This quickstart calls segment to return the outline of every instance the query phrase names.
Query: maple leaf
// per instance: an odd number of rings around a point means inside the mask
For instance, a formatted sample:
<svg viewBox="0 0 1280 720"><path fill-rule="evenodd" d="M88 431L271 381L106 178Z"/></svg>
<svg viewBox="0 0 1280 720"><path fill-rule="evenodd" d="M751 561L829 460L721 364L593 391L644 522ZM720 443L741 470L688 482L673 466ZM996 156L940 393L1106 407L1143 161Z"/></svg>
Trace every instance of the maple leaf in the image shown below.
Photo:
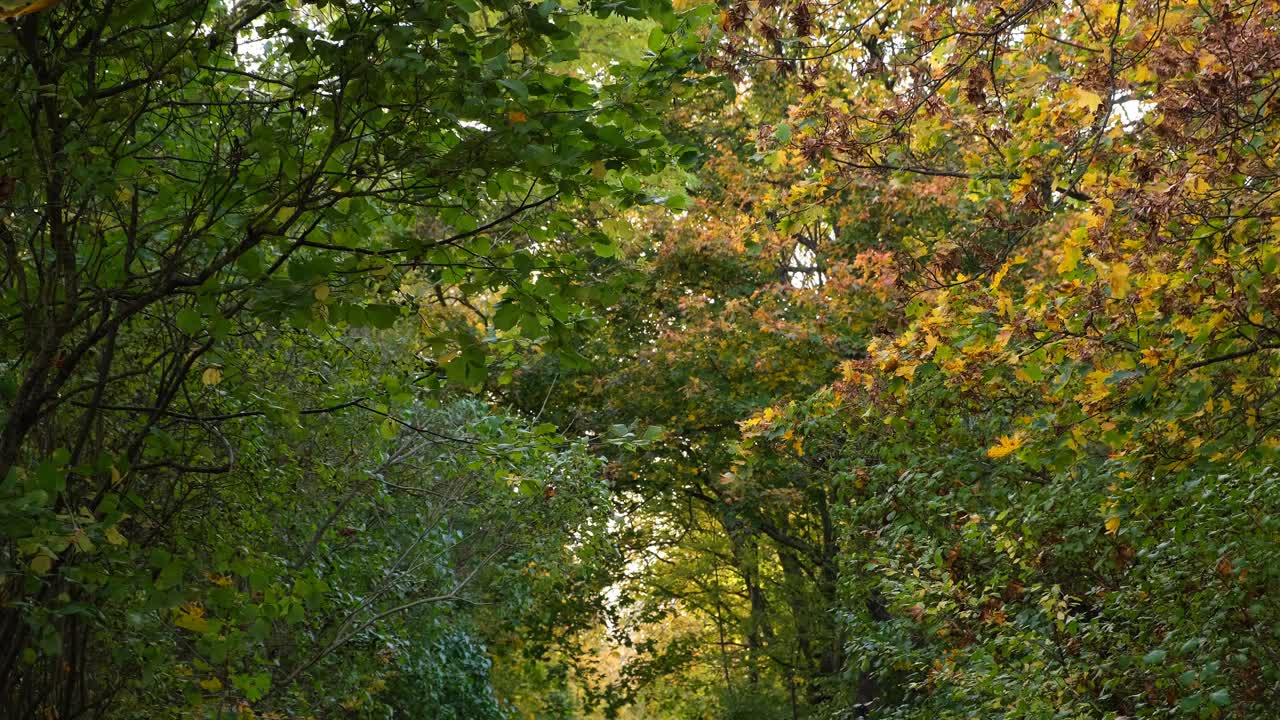
<svg viewBox="0 0 1280 720"><path fill-rule="evenodd" d="M12 18L16 18L40 12L58 4L62 0L20 0L16 2L6 2L0 3L0 20L6 20Z"/></svg>
<svg viewBox="0 0 1280 720"><path fill-rule="evenodd" d="M219 587L230 587L233 583L232 578L224 575L210 573L206 573L206 578Z"/></svg>
<svg viewBox="0 0 1280 720"><path fill-rule="evenodd" d="M204 617L204 609L200 606L194 603L186 603L180 609L174 621L175 625L184 629L199 633L203 633L209 631L209 623Z"/></svg>
<svg viewBox="0 0 1280 720"><path fill-rule="evenodd" d="M894 371L894 375L905 379L910 382L914 379L914 374L919 364L917 363L906 363L901 365Z"/></svg>
<svg viewBox="0 0 1280 720"><path fill-rule="evenodd" d="M111 526L105 531L104 535L108 543L115 545L122 545L127 543L127 539L121 534L117 527Z"/></svg>
<svg viewBox="0 0 1280 720"><path fill-rule="evenodd" d="M1001 436L997 441L996 445L987 450L987 456L993 459L998 459L1003 458L1013 453L1024 445L1026 441L1022 433L1019 432L1012 435Z"/></svg>
<svg viewBox="0 0 1280 720"><path fill-rule="evenodd" d="M1108 283L1111 290L1112 297L1116 299L1123 299L1128 295L1130 287L1129 274L1130 276L1130 268L1124 263L1119 262L1110 266L1108 276Z"/></svg>
<svg viewBox="0 0 1280 720"><path fill-rule="evenodd" d="M1102 97L1096 93L1080 88L1076 88L1074 92L1073 105L1081 109L1091 113L1096 112L1102 103Z"/></svg>
<svg viewBox="0 0 1280 720"><path fill-rule="evenodd" d="M204 689L215 692L222 689L223 686L221 681L217 677L212 677L205 680L200 681L199 685Z"/></svg>
<svg viewBox="0 0 1280 720"><path fill-rule="evenodd" d="M1083 256L1082 248L1087 239L1087 228L1078 228L1073 231L1064 244L1061 259L1056 268L1058 273L1067 273L1075 270Z"/></svg>

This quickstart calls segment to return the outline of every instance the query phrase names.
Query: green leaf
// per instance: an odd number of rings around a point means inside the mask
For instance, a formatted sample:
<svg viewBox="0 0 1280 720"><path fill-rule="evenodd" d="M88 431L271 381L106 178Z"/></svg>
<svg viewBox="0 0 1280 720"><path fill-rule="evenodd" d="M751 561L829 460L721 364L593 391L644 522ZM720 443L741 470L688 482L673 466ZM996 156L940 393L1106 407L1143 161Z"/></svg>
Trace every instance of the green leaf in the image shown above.
<svg viewBox="0 0 1280 720"><path fill-rule="evenodd" d="M647 40L647 46L653 53L660 53L666 42L666 36L661 27L655 27L650 33Z"/></svg>
<svg viewBox="0 0 1280 720"><path fill-rule="evenodd" d="M202 318L198 311L191 308L184 308L177 313L176 318L176 326L183 332L188 335L194 335L199 332L202 326Z"/></svg>
<svg viewBox="0 0 1280 720"><path fill-rule="evenodd" d="M392 440L398 435L399 427L397 423L390 418L386 418L379 426L379 432L382 437L387 440Z"/></svg>
<svg viewBox="0 0 1280 720"><path fill-rule="evenodd" d="M522 308L517 304L509 300L504 300L498 304L493 317L494 327L501 331L509 331L518 323L523 312Z"/></svg>
<svg viewBox="0 0 1280 720"><path fill-rule="evenodd" d="M506 88L518 99L524 101L528 100L529 96L529 91L525 83L517 79L511 78L498 79L499 84Z"/></svg>
<svg viewBox="0 0 1280 720"><path fill-rule="evenodd" d="M253 701L261 699L271 687L271 679L269 674L265 672L260 672L252 675L246 674L235 674L231 676L233 686L242 691L248 700Z"/></svg>
<svg viewBox="0 0 1280 720"><path fill-rule="evenodd" d="M52 567L54 558L47 554L41 553L32 558L28 564L31 571L38 575L43 575L49 572Z"/></svg>
<svg viewBox="0 0 1280 720"><path fill-rule="evenodd" d="M66 472L64 468L65 461L60 462L58 457L53 457L39 464L36 469L36 487L50 493L60 493L66 489Z"/></svg>
<svg viewBox="0 0 1280 720"><path fill-rule="evenodd" d="M395 305L376 304L365 306L365 317L370 325L376 328L383 329L391 328L395 323L399 316L399 310Z"/></svg>
<svg viewBox="0 0 1280 720"><path fill-rule="evenodd" d="M1161 663L1165 660L1167 652L1162 649L1154 649L1142 657L1144 663L1151 665Z"/></svg>

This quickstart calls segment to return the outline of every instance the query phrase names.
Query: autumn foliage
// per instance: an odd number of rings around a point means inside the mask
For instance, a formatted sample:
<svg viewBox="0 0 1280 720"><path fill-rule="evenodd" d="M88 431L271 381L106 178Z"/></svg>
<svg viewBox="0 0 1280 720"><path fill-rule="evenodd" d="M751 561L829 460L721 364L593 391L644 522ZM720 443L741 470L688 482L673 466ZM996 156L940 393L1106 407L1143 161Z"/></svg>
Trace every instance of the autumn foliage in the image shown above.
<svg viewBox="0 0 1280 720"><path fill-rule="evenodd" d="M0 60L18 86L0 105L0 521L0 716L35 717L671 718L704 720L1269 718L1280 696L1280 2L794 0L323 2L305 3L65 3L34 13L10 1Z"/></svg>
<svg viewBox="0 0 1280 720"><path fill-rule="evenodd" d="M719 522L727 547L684 543L685 564L720 568L730 580L657 579L650 583L703 621L696 642L720 652L684 658L689 673L741 703L745 686L780 707L821 708L837 717L1262 717L1276 701L1277 663L1276 449L1280 447L1280 313L1276 79L1280 38L1275 4L801 2L728 3L721 12L708 64L736 82L736 96L727 115L691 109L680 121L713 136L688 216L664 229L647 271L657 277L656 330L617 378L634 373L665 405L619 395L622 405L669 427L680 456L636 471L672 524L698 533ZM699 519L670 495L695 498Z"/></svg>

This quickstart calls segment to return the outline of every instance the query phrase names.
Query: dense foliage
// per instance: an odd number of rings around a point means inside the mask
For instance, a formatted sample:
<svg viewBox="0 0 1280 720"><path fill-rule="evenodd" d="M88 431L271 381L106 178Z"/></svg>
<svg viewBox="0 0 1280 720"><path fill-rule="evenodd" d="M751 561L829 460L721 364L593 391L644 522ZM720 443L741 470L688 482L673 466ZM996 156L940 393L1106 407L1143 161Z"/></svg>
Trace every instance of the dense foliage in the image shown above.
<svg viewBox="0 0 1280 720"><path fill-rule="evenodd" d="M0 707L8 717L706 718L1269 718L1280 703L1280 282L1280 97L1280 4L1251 3L734 0L723 2L252 2L3 2L0 66L15 88L0 104L0 413Z"/></svg>
<svg viewBox="0 0 1280 720"><path fill-rule="evenodd" d="M2 291L0 522L4 531L0 658L0 706L11 717L187 717L193 712L386 713L432 699L461 717L477 717L489 682L483 645L566 585L602 536L610 507L592 450L531 419L458 396L533 345L575 359L567 342L598 297L588 282L613 245L575 206L648 202L636 179L672 162L676 150L654 127L672 78L697 57L678 40L684 21L661 3L584 6L395 2L333 3L111 2L71 2L5 24L0 73L15 82L0 108ZM673 34L659 59L590 72L573 65L581 24L621 17L655 17Z"/></svg>
<svg viewBox="0 0 1280 720"><path fill-rule="evenodd" d="M631 247L639 279L600 339L596 371L577 380L578 400L611 421L638 416L669 428L663 444L626 467L638 502L630 586L642 608L635 632L654 641L657 661L633 664L619 682L682 717L794 715L896 717L1266 717L1280 689L1275 498L1277 286L1274 186L1276 31L1273 7L1153 3L841 3L800 2L728 4L707 63L735 80L738 95L683 109L672 121L702 139L709 158L691 179L695 205L682 219L653 218Z"/></svg>

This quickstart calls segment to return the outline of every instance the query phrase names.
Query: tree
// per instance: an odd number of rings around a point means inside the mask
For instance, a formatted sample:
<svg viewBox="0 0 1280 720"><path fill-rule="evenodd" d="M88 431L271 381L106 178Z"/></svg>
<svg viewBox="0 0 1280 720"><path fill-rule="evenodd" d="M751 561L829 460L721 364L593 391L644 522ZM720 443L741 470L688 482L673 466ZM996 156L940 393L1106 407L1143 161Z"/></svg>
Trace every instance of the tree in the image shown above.
<svg viewBox="0 0 1280 720"><path fill-rule="evenodd" d="M105 714L116 704L149 714L174 705L150 670L186 660L216 625L203 592L227 595L230 585L201 588L193 578L214 575L243 590L272 623L296 609L337 611L314 573L338 521L363 498L388 465L421 457L422 447L353 447L356 476L331 475L315 458L344 462L317 445L309 456L296 450L335 418L360 417L389 444L408 429L425 441L467 446L461 435L416 424L416 408L447 382L468 388L484 384L490 349L509 353L525 342L563 348L590 297L580 286L609 242L600 232L577 225L567 208L584 201L645 202L634 180L667 164L670 148L650 126L668 85L695 57L680 39L682 20L661 2L574 5L459 2L241 3L182 1L68 3L6 23L0 65L16 85L0 107L2 289L0 470L4 535L0 705L15 716ZM570 67L582 16L656 17L670 35L643 67L627 65L584 81ZM222 675L185 683L187 695L279 702L312 666L277 665L227 685ZM321 476L299 528L280 505L302 478L281 465L293 460ZM361 349L418 318L429 336L403 347L401 358ZM158 644L132 658L111 654L107 631L125 628ZM270 665L289 657L254 628L239 653ZM424 583L394 591L407 608L441 590L453 600L448 584ZM379 602L346 624L361 635L399 606ZM342 630L315 627L312 642L346 643ZM218 618L219 627L236 636L255 620ZM282 523L283 538L261 526L264 511ZM246 555L234 546L241 536L263 543ZM375 596L391 589L365 579Z"/></svg>
<svg viewBox="0 0 1280 720"><path fill-rule="evenodd" d="M639 231L620 247L632 265L613 281L624 289L585 352L594 361L581 372L554 362L522 369L514 387L517 404L565 409L596 428L636 420L665 428L664 436L641 456L622 459L618 472L632 521L626 539L637 570L622 579L643 636L666 638L647 667L639 660L624 679L629 696L650 691L666 675L681 671L680 697L687 701L701 687L752 710L774 704L800 711L820 703L843 666L842 634L829 610L836 602L839 547L831 519L838 486L822 480L823 455L810 455L801 437L787 437L770 472L739 463L744 423L773 404L802 398L826 384L845 354L866 343L874 328L890 327L897 294L887 253L863 245L873 223L812 207L823 194L817 184L797 185L804 179L793 162L762 165L755 146L725 140L701 149L706 163L685 182L697 195L682 218L653 214L635 220ZM743 109L715 116L708 111L727 102L720 96L683 108L673 133L718 138L755 131L758 116L785 102L786 90L766 87L739 101ZM686 630L675 637L657 625L661 621Z"/></svg>
<svg viewBox="0 0 1280 720"><path fill-rule="evenodd" d="M885 228L899 281L914 290L902 326L867 345L867 357L850 357L838 381L775 420L761 415L746 462L766 462L779 434L819 434L837 454L827 471L842 488L842 592L853 662L871 683L847 689L850 709L880 717L1047 716L1163 716L1177 712L1250 716L1272 701L1276 671L1264 637L1276 607L1263 601L1273 561L1263 539L1275 510L1252 493L1269 485L1274 452L1271 381L1275 307L1262 279L1274 271L1270 169L1257 151L1276 142L1269 105L1275 29L1264 7L1096 3L1049 5L846 4L825 13L809 3L789 3L758 13L741 4L725 15L724 66L741 68L762 60L793 72L809 95L789 110L775 153L800 156L812 177L863 185L862 203L888 217L905 191L917 197L904 230ZM1238 541L1227 546L1210 539L1228 524ZM1241 638L1239 644L1211 644L1209 636Z"/></svg>
<svg viewBox="0 0 1280 720"><path fill-rule="evenodd" d="M826 6L801 2L726 5L709 63L746 93L721 117L690 107L679 119L690 134L721 142L691 185L694 209L686 224L651 223L632 254L644 278L597 355L618 363L577 388L611 422L638 415L669 426L669 445L632 469L632 489L664 523L636 547L657 556L638 580L673 618L695 618L688 642L710 650L655 669L652 677L678 670L701 682L737 642L744 657L770 658L772 681L749 660L723 683L757 685L785 704L785 680L812 617L837 617L838 662L803 669L813 712L879 717L1255 715L1274 700L1272 557L1266 542L1276 511L1264 496L1275 454L1273 174L1267 149L1276 143L1271 90L1276 32L1269 5L848 3ZM730 571L731 586L704 586L712 567ZM825 557L836 578L819 581Z"/></svg>

